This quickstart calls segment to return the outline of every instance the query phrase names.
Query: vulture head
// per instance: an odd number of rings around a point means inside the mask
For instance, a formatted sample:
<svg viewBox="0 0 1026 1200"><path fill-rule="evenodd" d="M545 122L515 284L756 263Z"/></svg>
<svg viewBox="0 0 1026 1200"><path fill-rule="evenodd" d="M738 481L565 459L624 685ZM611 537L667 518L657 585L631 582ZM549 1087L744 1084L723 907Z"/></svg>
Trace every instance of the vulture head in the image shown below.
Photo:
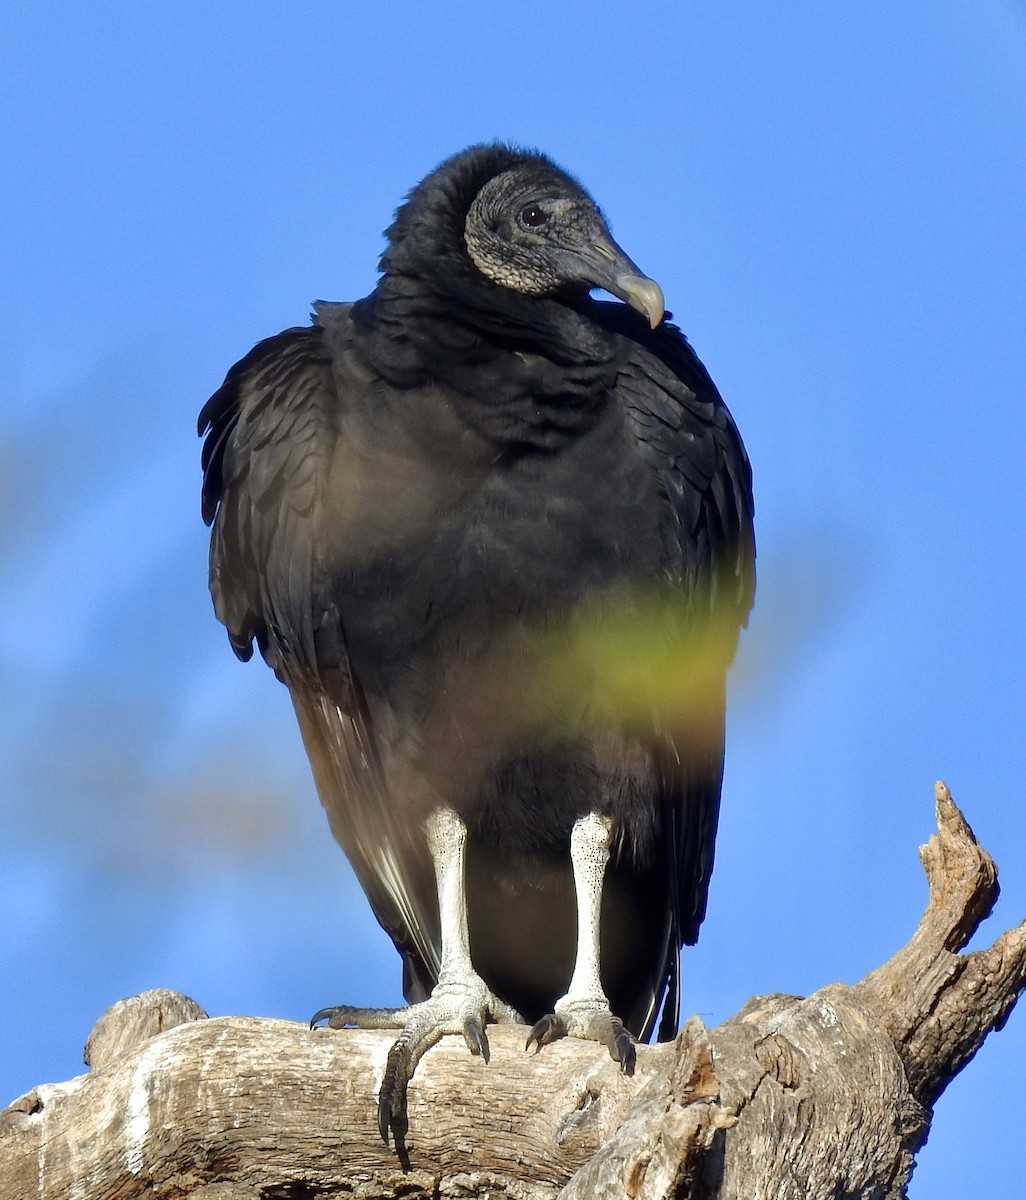
<svg viewBox="0 0 1026 1200"><path fill-rule="evenodd" d="M644 275L615 242L597 205L579 184L544 156L495 144L472 147L445 161L412 191L387 232L390 244L380 263L386 276L415 276L452 295L485 282L522 297L548 297L573 301L597 287L611 293L644 315L654 330L664 318L664 297L658 284Z"/></svg>

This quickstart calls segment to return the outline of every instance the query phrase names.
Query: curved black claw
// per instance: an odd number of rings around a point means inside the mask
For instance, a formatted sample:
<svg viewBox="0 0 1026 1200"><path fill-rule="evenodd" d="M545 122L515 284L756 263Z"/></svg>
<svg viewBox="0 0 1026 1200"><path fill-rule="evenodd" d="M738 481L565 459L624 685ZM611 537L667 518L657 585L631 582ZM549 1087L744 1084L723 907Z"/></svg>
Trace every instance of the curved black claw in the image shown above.
<svg viewBox="0 0 1026 1200"><path fill-rule="evenodd" d="M387 1146L389 1140L389 1130L395 1128L397 1122L405 1122L407 1089L412 1072L412 1061L408 1045L401 1038L391 1047L386 1062L386 1066L379 1092L377 1115L379 1132Z"/></svg>
<svg viewBox="0 0 1026 1200"><path fill-rule="evenodd" d="M621 1071L628 1076L634 1076L637 1056L634 1040L617 1018L613 1018L610 1023L610 1030L607 1039L607 1044L611 1057L619 1063Z"/></svg>
<svg viewBox="0 0 1026 1200"><path fill-rule="evenodd" d="M567 1036L568 1030L565 1020L554 1012L544 1016L535 1024L531 1030L525 1046L525 1050L530 1050L532 1045L536 1045L538 1051L543 1046Z"/></svg>
<svg viewBox="0 0 1026 1200"><path fill-rule="evenodd" d="M310 1019L309 1028L313 1030L321 1020L327 1020L328 1028L340 1029L351 1023L350 1017L356 1010L350 1006L331 1006L317 1011Z"/></svg>
<svg viewBox="0 0 1026 1200"><path fill-rule="evenodd" d="M464 1023L463 1032L465 1041L471 1053L476 1056L480 1056L486 1064L490 1061L490 1047L483 1027L480 1021L474 1017L470 1017Z"/></svg>

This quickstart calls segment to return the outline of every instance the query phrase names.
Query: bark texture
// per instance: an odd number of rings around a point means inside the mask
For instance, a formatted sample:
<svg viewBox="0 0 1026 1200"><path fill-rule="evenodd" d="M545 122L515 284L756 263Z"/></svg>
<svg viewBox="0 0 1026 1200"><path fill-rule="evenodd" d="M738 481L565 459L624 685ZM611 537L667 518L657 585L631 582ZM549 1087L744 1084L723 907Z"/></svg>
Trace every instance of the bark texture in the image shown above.
<svg viewBox="0 0 1026 1200"><path fill-rule="evenodd" d="M40 1085L0 1113L0 1197L46 1200L315 1200L320 1197L509 1198L516 1200L742 1200L848 1198L899 1200L928 1129L933 1103L993 1029L1000 1027L1026 984L1026 923L1000 936L988 950L958 954L997 898L996 870L942 784L936 786L937 832L920 852L930 885L929 905L908 945L854 986L830 984L807 998L777 995L752 998L738 1014L711 1031L693 1016L672 1044L639 1048L636 1076L623 1077L603 1047L569 1039L525 1056L526 1029L491 1027L492 1063L469 1056L462 1039L447 1037L421 1061L409 1091L409 1128L398 1150L384 1146L376 1129L376 1095L392 1033L316 1030L284 1021L234 1017L210 1019L188 998L160 990L119 1002L100 1018L86 1048L92 1071L62 1084Z"/></svg>

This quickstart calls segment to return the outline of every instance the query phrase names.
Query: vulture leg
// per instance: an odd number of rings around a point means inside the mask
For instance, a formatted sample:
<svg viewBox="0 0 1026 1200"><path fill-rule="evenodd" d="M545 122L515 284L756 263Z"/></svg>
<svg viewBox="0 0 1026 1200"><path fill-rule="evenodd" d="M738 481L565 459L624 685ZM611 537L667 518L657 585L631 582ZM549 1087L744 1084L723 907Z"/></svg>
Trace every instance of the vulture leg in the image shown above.
<svg viewBox="0 0 1026 1200"><path fill-rule="evenodd" d="M463 1036L471 1053L489 1061L489 1048L485 1030L487 1021L523 1022L519 1014L491 993L474 968L470 957L464 878L464 854L467 832L465 824L453 810L444 807L434 811L425 824L436 877L441 929L441 964L438 981L427 1000L398 1009L359 1009L343 1006L320 1010L311 1020L311 1024L326 1018L333 1029L351 1025L367 1028L401 1028L402 1032L390 1049L378 1097L378 1122L380 1134L387 1143L390 1128L405 1115L407 1086L420 1057L446 1033L457 1033Z"/></svg>
<svg viewBox="0 0 1026 1200"><path fill-rule="evenodd" d="M577 901L578 923L578 945L574 969L567 992L555 1005L554 1012L543 1017L532 1028L526 1047L541 1046L568 1035L605 1043L612 1057L626 1074L633 1074L636 1056L633 1040L621 1021L611 1013L600 979L600 913L603 881L609 857L612 823L609 818L592 813L576 820L571 833L571 858Z"/></svg>

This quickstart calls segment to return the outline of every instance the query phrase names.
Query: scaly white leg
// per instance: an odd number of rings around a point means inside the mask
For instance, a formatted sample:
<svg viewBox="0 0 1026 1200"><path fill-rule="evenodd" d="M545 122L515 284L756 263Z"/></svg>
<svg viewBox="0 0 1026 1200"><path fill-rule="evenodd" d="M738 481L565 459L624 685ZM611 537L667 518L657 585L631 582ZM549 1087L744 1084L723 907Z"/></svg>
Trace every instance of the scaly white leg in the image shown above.
<svg viewBox="0 0 1026 1200"><path fill-rule="evenodd" d="M609 855L612 821L593 813L580 818L572 829L570 850L577 902L578 924L578 943L574 971L566 994L557 1005L557 1012L562 1007L588 1003L609 1006L600 980L600 915L602 888Z"/></svg>
<svg viewBox="0 0 1026 1200"><path fill-rule="evenodd" d="M426 824L427 840L435 870L441 929L441 961L438 985L461 981L475 973L470 956L464 871L465 848L467 833L466 825L451 808L440 808L430 815Z"/></svg>
<svg viewBox="0 0 1026 1200"><path fill-rule="evenodd" d="M426 834L435 872L441 930L441 962L438 981L427 1001L397 1009L358 1009L343 1005L321 1010L312 1018L311 1025L326 1018L330 1027L399 1028L403 1030L389 1051L378 1099L378 1124L382 1137L387 1143L389 1130L405 1116L407 1087L419 1058L446 1033L461 1033L470 1051L488 1061L489 1049L484 1029L488 1020L521 1023L521 1016L491 993L475 970L470 955L464 875L464 857L467 832L465 824L453 810L445 807L435 810L426 821Z"/></svg>
<svg viewBox="0 0 1026 1200"><path fill-rule="evenodd" d="M528 1039L527 1048L536 1043L538 1048L567 1034L603 1042L627 1074L633 1073L636 1057L633 1041L620 1020L612 1015L600 978L600 921L602 890L610 850L612 823L610 818L591 813L576 820L571 833L571 858L577 903L578 925L577 951L573 973L566 994L555 1003L554 1011L536 1023Z"/></svg>

